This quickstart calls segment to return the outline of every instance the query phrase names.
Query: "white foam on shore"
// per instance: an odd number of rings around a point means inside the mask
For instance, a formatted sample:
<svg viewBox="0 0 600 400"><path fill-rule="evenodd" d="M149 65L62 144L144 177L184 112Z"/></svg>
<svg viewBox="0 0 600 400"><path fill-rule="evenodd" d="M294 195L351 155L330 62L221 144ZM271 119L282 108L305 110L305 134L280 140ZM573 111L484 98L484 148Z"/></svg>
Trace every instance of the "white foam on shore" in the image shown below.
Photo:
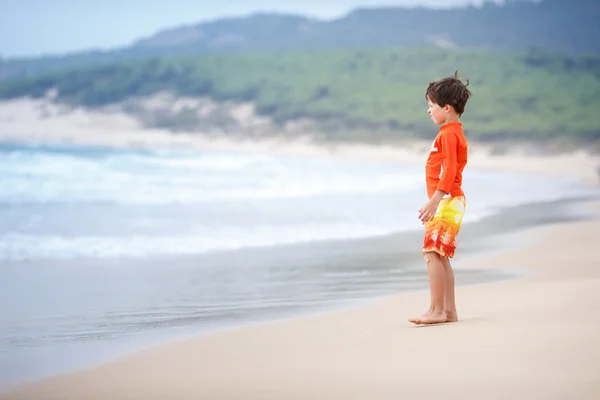
<svg viewBox="0 0 600 400"><path fill-rule="evenodd" d="M0 193L0 201L4 206L0 219L5 227L0 230L0 258L5 260L44 259L139 257L167 254L196 254L211 251L383 236L396 232L423 229L417 219L417 211L426 201L422 169L409 165L344 160L325 157L291 157L221 152L162 151L121 151L70 146L16 146L0 145L0 179L5 190ZM535 179L528 175L510 173L466 171L464 189L468 193L465 223L472 223L508 207L526 203L572 196L586 190L568 178Z"/></svg>

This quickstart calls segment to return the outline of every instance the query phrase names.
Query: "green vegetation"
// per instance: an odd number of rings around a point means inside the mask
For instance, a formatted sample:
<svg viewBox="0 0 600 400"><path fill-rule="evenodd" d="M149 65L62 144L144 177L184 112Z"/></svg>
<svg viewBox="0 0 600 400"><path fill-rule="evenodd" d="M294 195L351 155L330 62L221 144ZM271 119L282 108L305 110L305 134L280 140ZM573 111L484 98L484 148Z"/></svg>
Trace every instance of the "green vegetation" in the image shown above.
<svg viewBox="0 0 600 400"><path fill-rule="evenodd" d="M235 18L228 18L184 26L172 27L137 41L130 46L102 51L87 51L61 55L50 55L41 57L0 59L0 80L21 76L31 76L66 68L78 68L103 63L169 55L230 52L319 50L362 47L417 46L435 43L467 48L482 48L509 51L526 51L533 48L573 55L600 54L599 27L600 4L599 0L504 0L502 5L487 0L479 7L472 6L443 9L430 9L422 7L385 7L357 9L337 19L325 21L298 15L262 13Z"/></svg>
<svg viewBox="0 0 600 400"><path fill-rule="evenodd" d="M470 80L473 95L463 118L470 137L483 140L516 139L546 140L566 137L575 142L600 141L600 123L596 117L600 104L600 56L574 57L539 52L513 53L467 50L445 50L433 47L395 48L292 52L265 52L176 56L147 60L132 60L86 68L67 70L30 78L0 82L0 99L27 96L41 97L49 88L59 88L59 100L75 104L98 106L121 101L129 97L149 95L161 90L170 90L183 96L208 96L217 100L254 101L259 113L270 116L278 123L305 117L314 119L329 140L391 141L409 136L429 135L434 127L426 113L425 90L430 80L450 75L457 69Z"/></svg>

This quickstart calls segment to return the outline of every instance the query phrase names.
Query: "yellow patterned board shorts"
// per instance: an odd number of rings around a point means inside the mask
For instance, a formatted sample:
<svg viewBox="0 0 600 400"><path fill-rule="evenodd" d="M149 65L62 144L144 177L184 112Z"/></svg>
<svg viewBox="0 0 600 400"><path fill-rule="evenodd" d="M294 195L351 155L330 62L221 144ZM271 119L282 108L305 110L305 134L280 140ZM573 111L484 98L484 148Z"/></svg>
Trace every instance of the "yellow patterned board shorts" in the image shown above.
<svg viewBox="0 0 600 400"><path fill-rule="evenodd" d="M432 221L425 222L425 234L424 239L423 252L436 252L443 257L453 257L456 247L456 238L459 232L465 211L466 205L466 200L464 196L456 196L442 199L439 204L435 215Z"/></svg>

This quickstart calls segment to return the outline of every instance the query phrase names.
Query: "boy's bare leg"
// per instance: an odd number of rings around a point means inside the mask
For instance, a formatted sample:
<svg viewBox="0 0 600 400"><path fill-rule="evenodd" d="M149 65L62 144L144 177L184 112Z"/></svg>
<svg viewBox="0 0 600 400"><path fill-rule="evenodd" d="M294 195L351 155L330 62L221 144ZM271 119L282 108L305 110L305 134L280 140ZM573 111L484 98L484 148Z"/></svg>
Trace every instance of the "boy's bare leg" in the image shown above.
<svg viewBox="0 0 600 400"><path fill-rule="evenodd" d="M451 266L449 258L443 257L441 258L445 271L445 280L444 303L444 307L447 317L447 322L457 322L458 320L455 301L455 282L453 270Z"/></svg>
<svg viewBox="0 0 600 400"><path fill-rule="evenodd" d="M446 283L445 268L443 264L442 259L436 252L427 252L423 254L428 267L428 273L431 301L429 310L424 314L419 317L409 319L410 322L417 324L434 324L446 322L447 318L445 310L444 299L445 287Z"/></svg>

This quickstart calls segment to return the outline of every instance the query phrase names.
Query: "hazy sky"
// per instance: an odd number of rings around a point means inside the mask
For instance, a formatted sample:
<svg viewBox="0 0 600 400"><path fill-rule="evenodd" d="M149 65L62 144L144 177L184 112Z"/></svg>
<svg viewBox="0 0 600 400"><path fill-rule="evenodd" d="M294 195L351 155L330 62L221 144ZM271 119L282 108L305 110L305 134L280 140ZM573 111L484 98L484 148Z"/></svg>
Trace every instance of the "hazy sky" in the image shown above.
<svg viewBox="0 0 600 400"><path fill-rule="evenodd" d="M150 35L164 28L229 16L245 15L256 11L273 11L298 13L323 18L331 18L338 17L357 7L390 6L415 6L448 7L470 4L480 4L481 0L302 0L0 0L0 56L7 57L37 55L44 53L62 53L70 51L95 48L109 48L126 45L143 36Z"/></svg>

